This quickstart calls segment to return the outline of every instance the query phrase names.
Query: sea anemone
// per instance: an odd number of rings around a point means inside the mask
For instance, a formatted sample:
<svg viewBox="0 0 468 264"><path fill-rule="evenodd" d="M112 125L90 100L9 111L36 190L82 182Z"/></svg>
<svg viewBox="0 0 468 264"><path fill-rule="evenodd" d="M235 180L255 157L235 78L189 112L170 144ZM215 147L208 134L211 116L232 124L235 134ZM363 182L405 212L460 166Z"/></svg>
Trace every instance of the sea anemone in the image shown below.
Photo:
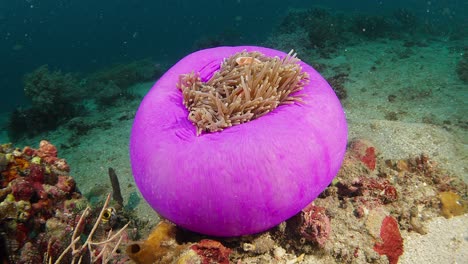
<svg viewBox="0 0 468 264"><path fill-rule="evenodd" d="M137 112L132 129L130 141L130 158L135 181L145 199L159 214L180 226L199 233L218 236L237 236L264 231L298 213L324 190L336 174L343 159L347 138L347 127L343 110L339 101L328 83L310 66L300 61L293 55L270 49L252 46L222 47L198 51L184 58L165 73L144 98Z"/></svg>

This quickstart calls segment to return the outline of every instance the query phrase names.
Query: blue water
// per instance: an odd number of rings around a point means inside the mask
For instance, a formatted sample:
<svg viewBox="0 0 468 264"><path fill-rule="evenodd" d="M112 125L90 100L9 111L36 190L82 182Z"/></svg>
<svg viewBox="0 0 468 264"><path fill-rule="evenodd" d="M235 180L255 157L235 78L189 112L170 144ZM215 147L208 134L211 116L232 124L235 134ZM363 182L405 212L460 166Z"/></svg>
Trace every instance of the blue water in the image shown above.
<svg viewBox="0 0 468 264"><path fill-rule="evenodd" d="M69 72L88 72L119 62L124 62L151 56L154 60L171 64L192 50L196 49L195 42L203 37L214 37L218 35L229 35L222 44L261 44L290 8L306 8L317 6L333 11L341 11L351 13L361 12L371 14L385 13L400 7L408 8L420 17L448 26L460 23L466 24L467 1L391 1L387 0L373 1L261 1L257 0L217 1L143 1L139 0L93 1L18 0L18 1L0 1L0 90L2 94L1 112L10 111L15 107L27 104L28 100L23 96L22 76L43 64L48 64L51 68Z"/></svg>
<svg viewBox="0 0 468 264"><path fill-rule="evenodd" d="M468 19L468 1L327 1L248 1L244 0L228 1L93 1L51 1L25 0L21 1L0 1L0 90L3 99L0 105L0 136L4 141L10 113L16 109L28 109L34 99L25 95L25 75L47 63L49 70L73 74L85 82L89 74L118 63L128 63L139 59L150 58L157 65L168 67L190 52L206 47L222 45L265 45L269 37L276 36L279 30L283 33L297 33L297 26L311 30L321 21L309 16L305 22L294 21L285 28L279 27L288 22L288 15L291 10L306 10L312 8L321 8L336 18L345 17L330 23L338 23L332 27L349 27L351 17L359 15L370 17L382 16L387 20L395 20L394 12L402 9L418 20L418 36L414 35L413 24L399 25L397 30L390 34L380 34L373 32L376 36L393 39L402 37L429 40L435 38L449 42L454 38L462 39L467 37ZM303 43L290 43L285 51L294 48L300 51L320 49L320 56L339 57L346 46L369 40L360 36L342 42L339 50L332 46L336 41L317 43L309 47ZM40 115L56 119L43 113L26 121L33 124L51 121L41 119ZM279 43L270 43L269 47L286 49ZM371 27L372 23L364 18L362 27ZM349 33L342 31L343 39L348 38ZM46 129L56 128L53 121ZM67 114L63 119L68 119L75 114ZM356 32L348 32L356 37ZM88 94L89 99L96 94ZM457 51L461 49L458 43Z"/></svg>

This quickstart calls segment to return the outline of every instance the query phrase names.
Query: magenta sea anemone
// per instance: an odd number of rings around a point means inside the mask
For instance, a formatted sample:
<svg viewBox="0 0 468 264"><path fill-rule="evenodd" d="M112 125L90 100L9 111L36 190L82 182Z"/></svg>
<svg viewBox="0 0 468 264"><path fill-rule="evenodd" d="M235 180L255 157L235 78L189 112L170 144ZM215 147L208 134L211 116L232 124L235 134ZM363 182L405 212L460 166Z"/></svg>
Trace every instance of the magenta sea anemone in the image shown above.
<svg viewBox="0 0 468 264"><path fill-rule="evenodd" d="M344 113L339 101L328 83L310 66L283 52L266 48L251 46L221 47L203 50L191 54L181 60L163 75L144 98L136 114L130 138L130 158L135 181L145 199L159 214L180 226L199 233L217 236L236 236L260 232L272 227L296 214L320 194L330 183L340 168L345 153L347 138L347 126Z"/></svg>

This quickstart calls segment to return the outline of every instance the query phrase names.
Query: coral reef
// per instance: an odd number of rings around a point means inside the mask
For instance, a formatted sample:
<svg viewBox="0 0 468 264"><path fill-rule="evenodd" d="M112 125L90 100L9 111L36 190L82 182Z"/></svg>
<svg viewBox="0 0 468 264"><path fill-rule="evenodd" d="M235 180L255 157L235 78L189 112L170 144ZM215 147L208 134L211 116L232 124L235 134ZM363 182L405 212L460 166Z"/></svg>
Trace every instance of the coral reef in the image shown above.
<svg viewBox="0 0 468 264"><path fill-rule="evenodd" d="M91 209L88 206L82 213L74 228L70 243L60 254L55 260L48 250L45 258L51 263L60 264L62 260L67 257L71 258L71 263L79 262L77 263L82 263L83 258L88 254L90 263L107 263L111 260L115 262L124 261L126 257L123 257L116 254L123 239L127 237L125 233L124 233L129 224L129 222L114 234L112 233L112 229L106 232L104 239L100 241L95 241L94 236L103 222L103 224L110 222L114 209L108 207L110 199L110 195L108 195L104 204L89 233L84 234L84 226L85 220L89 215ZM82 242L81 234L85 235L86 239Z"/></svg>
<svg viewBox="0 0 468 264"><path fill-rule="evenodd" d="M11 140L15 141L24 136L33 136L44 131L54 129L63 122L77 115L82 109L75 102L83 96L83 90L80 86L78 81L72 74L65 74L59 71L50 71L47 65L43 65L31 73L25 75L24 80L24 92L26 96L31 102L31 106L25 109L19 108L13 111L10 117L8 125L8 133Z"/></svg>
<svg viewBox="0 0 468 264"><path fill-rule="evenodd" d="M27 107L20 107L11 112L7 126L9 139L15 142L24 137L31 137L43 132L55 129L59 126L74 118L85 115L89 109L84 107L83 99L94 100L99 109L107 107L130 100L137 96L127 88L135 83L153 81L160 76L163 66L154 64L149 58L125 64L121 64L95 73L82 79L78 79L78 75L59 71L51 71L47 65L41 66L24 77L24 94L31 101L31 105Z"/></svg>
<svg viewBox="0 0 468 264"><path fill-rule="evenodd" d="M117 233L111 237L111 228L119 227L120 223L112 223L106 219L107 203L97 217L89 208L85 209L88 203L77 190L75 181L69 174L70 169L66 161L58 157L57 148L48 141L42 140L38 149L27 147L21 149L15 148L10 144L0 145L0 224L1 238L5 245L2 252L11 263L42 263L46 260L58 263L62 260L70 260L79 256L83 258L81 263L88 263L90 256L95 260L104 260L105 254L117 259L121 257L113 251L109 251L111 245L122 233ZM93 239L103 242L96 245ZM89 252L97 253L97 255L89 256ZM84 244L79 244L85 236ZM90 226L95 223L90 232ZM105 221L107 224L98 224ZM72 253L67 251L73 249Z"/></svg>
<svg viewBox="0 0 468 264"><path fill-rule="evenodd" d="M24 92L26 96L31 102L31 106L27 108L17 108L11 113L8 124L8 135L11 140L16 141L25 136L30 137L42 132L56 128L66 120L83 113L85 109L76 103L82 97L84 92L77 79L74 75L57 71L50 71L47 65L43 65L24 77Z"/></svg>
<svg viewBox="0 0 468 264"><path fill-rule="evenodd" d="M302 40L292 43L296 50L314 50L317 57L322 57L331 58L333 53L354 45L358 45L363 39L374 41L380 39L397 39L406 40L410 43L423 43L432 37L440 38L461 39L467 35L466 27L463 27L464 23L458 23L454 21L444 24L439 20L431 19L427 19L423 22L423 18L413 13L407 9L399 8L377 15L363 12L354 14L346 13L340 13L335 11L322 8L314 8L310 9L299 9L289 10L280 22L276 30L275 35L269 42L273 47L281 49L284 43L291 43L291 40ZM307 40L302 41L305 35Z"/></svg>
<svg viewBox="0 0 468 264"><path fill-rule="evenodd" d="M25 75L24 80L24 93L31 101L33 108L56 112L65 110L72 111L68 109L69 105L72 101L80 96L80 92L81 90L77 79L72 74L68 73L65 74L60 71L50 71L47 65L42 65L31 73Z"/></svg>
<svg viewBox="0 0 468 264"><path fill-rule="evenodd" d="M402 235L406 232L426 233L425 222L435 216L455 217L467 211L468 186L463 181L444 172L426 155L397 160L385 160L381 158L377 147L368 140L357 139L350 142L343 166L333 183L311 204L294 217L267 231L260 234L234 238L217 238L200 235L180 228L164 220L160 222L146 240L139 242L129 242L135 237L117 215L118 211L109 206L110 194L99 210L90 210L87 202L77 190L74 180L69 175L69 168L65 160L59 158L56 147L47 141L41 141L38 149L27 147L19 149L9 144L0 145L0 256L11 263L42 263L46 260L52 263L70 263L74 260L83 263L104 263L111 259L111 263L131 263L129 257L137 263L172 263L177 264L200 263L299 263L312 255L322 258L331 257L330 261L340 263L397 263L404 250Z"/></svg>
<svg viewBox="0 0 468 264"><path fill-rule="evenodd" d="M156 80L163 73L163 67L159 64L154 63L150 58L130 62L125 64L121 63L101 70L94 73L87 77L83 82L85 82L88 90L92 91L94 99L99 109L104 109L108 107L134 99L137 95L132 92L129 88L136 83L147 82Z"/></svg>

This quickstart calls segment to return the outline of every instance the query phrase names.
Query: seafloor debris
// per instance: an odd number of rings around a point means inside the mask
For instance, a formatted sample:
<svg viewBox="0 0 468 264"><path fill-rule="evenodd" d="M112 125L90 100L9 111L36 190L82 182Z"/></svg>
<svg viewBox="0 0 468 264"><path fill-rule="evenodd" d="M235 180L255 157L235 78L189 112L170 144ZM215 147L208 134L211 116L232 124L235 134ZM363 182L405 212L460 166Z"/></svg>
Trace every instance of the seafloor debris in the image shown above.
<svg viewBox="0 0 468 264"><path fill-rule="evenodd" d="M117 222L112 227L106 219L106 213L108 209L106 203L99 216L88 208L88 201L78 192L74 179L68 174L70 169L66 161L57 157L57 148L47 141L42 140L38 149L26 147L22 150L15 148L10 144L0 145L0 234L3 245L0 253L10 263L45 263L49 261L53 263L68 263L73 259L78 260L81 256L81 263L89 263L91 259L89 248L96 254L92 256L92 263L102 263L104 256L123 261L126 257L116 253L118 245L122 240L126 241L127 234L122 231L112 233L111 229L119 227Z"/></svg>
<svg viewBox="0 0 468 264"><path fill-rule="evenodd" d="M313 256L338 263L397 263L404 250L404 233L411 232L426 233L425 222L436 216L455 216L466 212L467 186L465 182L441 170L428 156L423 154L413 158L397 160L384 160L378 156L378 148L366 140L355 140L351 142L342 167L335 180L316 200L297 215L262 234L233 238L216 238L199 235L177 227L166 221L161 221L147 239L141 242L129 242L128 233L122 231L120 240L110 242L105 248L93 247L95 255L105 251L113 256L111 263L132 263L128 257L137 263L236 263L240 264L261 263L311 263ZM62 252L67 252L64 263L74 257L66 247L73 244L74 230L82 235L83 241L76 241L76 250L86 243L86 234L92 234L94 240L106 241L109 237L111 219L115 211L105 208L101 211L101 224L92 231L96 218L91 216L81 219L83 225L79 224L87 203L76 190L73 178L67 175L69 169L65 161L57 158L56 149L49 142L43 142L38 150L27 148L20 150L8 145L0 145L0 200L1 256L8 255L12 263L41 263L46 255L56 261ZM127 255L120 253L116 245L121 242L127 249ZM83 264L91 259L89 255L83 254ZM99 264L103 259L94 258Z"/></svg>
<svg viewBox="0 0 468 264"><path fill-rule="evenodd" d="M332 184L316 200L297 215L264 233L245 237L224 239L207 237L184 231L184 240L179 240L181 229L163 222L154 231L166 238L157 240L157 247L147 252L167 263L225 263L228 256L230 263L299 263L310 260L311 255L321 258L330 256L337 263L397 263L404 250L402 235L407 232L427 233L423 224L431 218L444 214L444 192L449 191L458 194L456 202L467 197L467 185L461 180L451 176L439 169L435 163L424 154L414 158L398 160L384 160L378 156L379 150L367 140L356 140L351 142L341 170ZM138 252L145 247L134 247L130 246L128 250ZM204 258L203 252L209 252L210 259ZM161 232L165 226L172 232ZM143 245L151 240L152 235ZM142 261L137 263L152 263Z"/></svg>

